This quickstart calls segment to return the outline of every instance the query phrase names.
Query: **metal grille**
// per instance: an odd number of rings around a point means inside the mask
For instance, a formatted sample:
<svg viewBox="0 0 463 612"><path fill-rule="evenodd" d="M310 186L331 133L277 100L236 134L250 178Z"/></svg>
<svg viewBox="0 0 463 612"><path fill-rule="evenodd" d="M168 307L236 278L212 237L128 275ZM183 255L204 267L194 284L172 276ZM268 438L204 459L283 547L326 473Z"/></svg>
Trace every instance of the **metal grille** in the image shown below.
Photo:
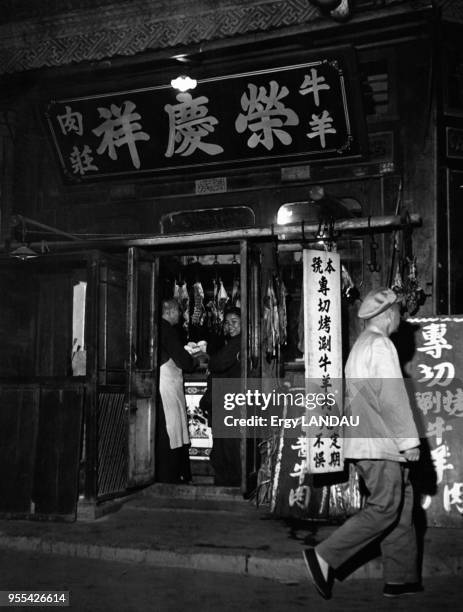
<svg viewBox="0 0 463 612"><path fill-rule="evenodd" d="M128 426L126 413L124 409L124 393L100 393L98 408L98 497L114 494L125 491L127 484L127 434Z"/></svg>

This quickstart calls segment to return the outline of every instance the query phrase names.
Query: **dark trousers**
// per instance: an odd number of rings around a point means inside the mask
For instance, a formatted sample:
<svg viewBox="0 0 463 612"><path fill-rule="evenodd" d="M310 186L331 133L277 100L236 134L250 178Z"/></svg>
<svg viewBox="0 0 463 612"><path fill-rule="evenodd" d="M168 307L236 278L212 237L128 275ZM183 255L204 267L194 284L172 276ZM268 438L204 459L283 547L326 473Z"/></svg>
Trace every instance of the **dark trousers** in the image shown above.
<svg viewBox="0 0 463 612"><path fill-rule="evenodd" d="M156 481L167 483L186 483L192 480L189 455L189 444L175 449L170 449L170 442L166 427L166 423L163 406L160 402L158 406L156 438L156 451L155 455L156 467Z"/></svg>
<svg viewBox="0 0 463 612"><path fill-rule="evenodd" d="M211 454L211 462L214 472L214 484L218 486L241 486L241 466L240 443L240 439L228 438L217 438L213 437L213 448Z"/></svg>
<svg viewBox="0 0 463 612"><path fill-rule="evenodd" d="M358 460L355 465L359 474L363 479L369 494L364 508L349 519L328 538L316 547L317 553L335 570L371 542L380 538L385 581L398 583L415 582L419 581L417 559L417 546L416 535L412 517L413 505L413 491L409 478L409 469L402 463L384 460Z"/></svg>

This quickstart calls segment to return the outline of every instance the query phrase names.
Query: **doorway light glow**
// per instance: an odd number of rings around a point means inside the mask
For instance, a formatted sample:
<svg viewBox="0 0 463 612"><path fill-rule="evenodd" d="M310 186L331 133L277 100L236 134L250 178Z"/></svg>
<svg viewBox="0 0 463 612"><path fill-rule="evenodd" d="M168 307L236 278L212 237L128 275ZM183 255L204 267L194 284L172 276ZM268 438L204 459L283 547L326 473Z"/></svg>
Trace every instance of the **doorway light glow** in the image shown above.
<svg viewBox="0 0 463 612"><path fill-rule="evenodd" d="M293 211L283 207L278 211L277 218L277 224L280 225L284 225L290 223L292 219Z"/></svg>

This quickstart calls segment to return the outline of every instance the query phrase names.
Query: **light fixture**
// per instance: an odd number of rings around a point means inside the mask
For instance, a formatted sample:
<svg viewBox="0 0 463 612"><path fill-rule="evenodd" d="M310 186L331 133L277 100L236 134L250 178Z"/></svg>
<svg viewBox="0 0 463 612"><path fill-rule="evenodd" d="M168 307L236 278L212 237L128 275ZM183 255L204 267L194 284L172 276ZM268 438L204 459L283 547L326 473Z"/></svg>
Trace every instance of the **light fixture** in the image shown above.
<svg viewBox="0 0 463 612"><path fill-rule="evenodd" d="M21 240L22 244L10 252L10 256L21 260L22 261L26 261L30 259L38 257L38 253L37 253L31 248L26 244L26 227L24 218L20 216L21 226Z"/></svg>
<svg viewBox="0 0 463 612"><path fill-rule="evenodd" d="M285 225L291 222L293 214L293 211L288 209L283 206L278 210L277 217L277 224L280 225Z"/></svg>
<svg viewBox="0 0 463 612"><path fill-rule="evenodd" d="M175 89L179 90L181 92L185 92L191 89L196 88L197 84L197 80L185 75L181 75L176 78L171 80L171 86Z"/></svg>
<svg viewBox="0 0 463 612"><path fill-rule="evenodd" d="M38 257L38 254L32 249L25 244L23 244L10 252L10 256L22 260L20 261L25 261L34 258Z"/></svg>

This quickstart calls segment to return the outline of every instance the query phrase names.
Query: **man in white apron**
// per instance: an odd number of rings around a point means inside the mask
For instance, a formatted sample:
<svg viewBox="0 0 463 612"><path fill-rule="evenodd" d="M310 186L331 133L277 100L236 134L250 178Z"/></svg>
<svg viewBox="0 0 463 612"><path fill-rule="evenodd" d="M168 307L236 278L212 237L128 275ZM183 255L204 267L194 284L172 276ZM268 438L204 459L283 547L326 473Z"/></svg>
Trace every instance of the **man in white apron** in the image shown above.
<svg viewBox="0 0 463 612"><path fill-rule="evenodd" d="M172 299L162 301L162 316L160 334L160 372L159 387L162 406L158 416L158 427L157 480L163 482L187 482L191 480L191 474L189 466L189 437L183 383L183 371L193 371L197 362L185 349L179 333L175 326L179 323L180 311L177 301Z"/></svg>

